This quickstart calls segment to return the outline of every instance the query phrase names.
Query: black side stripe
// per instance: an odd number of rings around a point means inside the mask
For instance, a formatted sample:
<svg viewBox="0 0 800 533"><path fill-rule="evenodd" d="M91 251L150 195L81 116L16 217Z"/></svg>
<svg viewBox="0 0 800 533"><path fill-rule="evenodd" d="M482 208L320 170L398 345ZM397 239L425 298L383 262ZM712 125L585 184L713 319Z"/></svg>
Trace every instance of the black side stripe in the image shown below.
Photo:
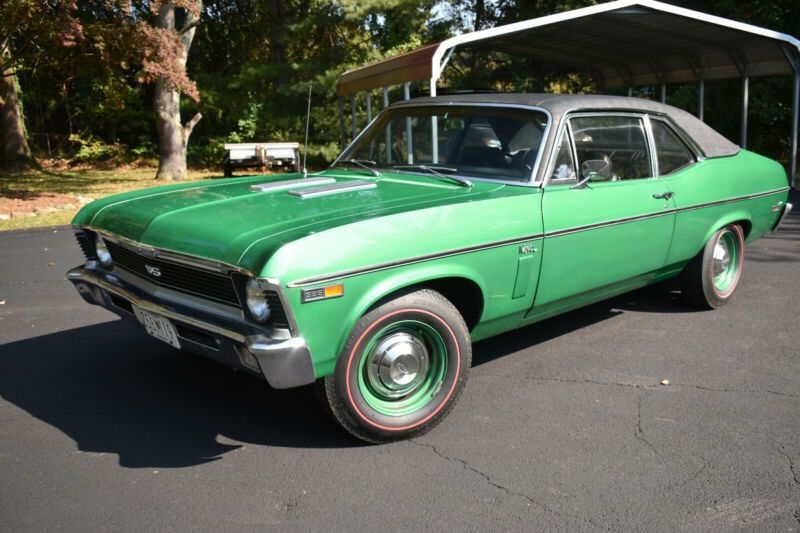
<svg viewBox="0 0 800 533"><path fill-rule="evenodd" d="M664 216L686 211L718 205L757 198L788 191L787 187L766 192L689 206L652 213L613 220L544 233L534 234L527 236L456 249L443 252L429 254L383 263L361 268L342 271L335 273L299 279L287 284L288 288L295 288L338 280L344 278L442 258L514 244L520 244L525 242L542 238L550 238L620 224Z"/></svg>
<svg viewBox="0 0 800 533"><path fill-rule="evenodd" d="M432 260L447 257L509 245L524 243L533 240L539 239L545 236L541 233L521 237L499 241L441 252L417 256L411 258L393 261L362 268L343 271L326 275L305 278L288 283L287 287L292 288L332 281L351 276L373 272Z"/></svg>
<svg viewBox="0 0 800 533"><path fill-rule="evenodd" d="M718 205L753 199L788 191L789 187L782 188L760 193L738 197L699 204L683 207L678 209L678 212L682 212L692 210Z"/></svg>
<svg viewBox="0 0 800 533"><path fill-rule="evenodd" d="M642 215L634 216L597 223L558 230L546 233L545 236L547 238L560 236L604 227L636 221L659 217L673 214L678 210L674 209L670 209L663 211Z"/></svg>
<svg viewBox="0 0 800 533"><path fill-rule="evenodd" d="M620 224L642 220L709 207L758 198L784 192L790 189L786 187L761 193L710 202L661 211L659 212L617 219L586 225L563 229L545 233L546 238L559 236Z"/></svg>

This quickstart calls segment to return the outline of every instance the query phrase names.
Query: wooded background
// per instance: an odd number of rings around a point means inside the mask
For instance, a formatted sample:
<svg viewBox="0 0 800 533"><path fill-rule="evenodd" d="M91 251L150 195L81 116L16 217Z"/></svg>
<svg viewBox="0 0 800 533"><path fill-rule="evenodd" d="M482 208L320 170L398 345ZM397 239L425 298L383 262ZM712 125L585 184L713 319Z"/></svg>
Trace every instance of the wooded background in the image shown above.
<svg viewBox="0 0 800 533"><path fill-rule="evenodd" d="M23 135L35 159L64 158L86 163L161 160L160 177L181 178L186 168L170 167L164 144L172 151L182 143L189 165L218 165L224 142L265 141L303 141L308 85L313 84L313 107L308 151L310 163L318 166L330 161L339 149L338 104L335 95L336 80L343 71L461 33L597 4L591 1L455 0L128 0L3 0L0 4L0 120L5 167L31 163L16 134ZM519 60L466 56L447 69L444 83L449 87L536 91L595 92L592 81ZM784 161L788 158L792 80L788 77L751 78L750 149ZM800 4L799 0L742 1L734 0L681 0L673 4L795 35L800 34ZM706 83L706 121L735 142L739 138L741 82L733 80ZM668 102L696 113L697 86L668 86ZM657 88L638 88L635 94L656 98ZM13 130L15 112L24 121L21 133ZM182 120L175 122L175 108L180 98ZM399 86L390 94L393 100L401 98Z"/></svg>

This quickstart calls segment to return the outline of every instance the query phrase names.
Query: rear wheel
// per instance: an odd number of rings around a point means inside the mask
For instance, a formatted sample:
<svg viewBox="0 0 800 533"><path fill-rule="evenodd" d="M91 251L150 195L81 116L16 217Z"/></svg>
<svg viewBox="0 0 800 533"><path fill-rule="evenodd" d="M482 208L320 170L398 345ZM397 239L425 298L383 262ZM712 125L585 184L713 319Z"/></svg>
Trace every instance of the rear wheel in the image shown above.
<svg viewBox="0 0 800 533"><path fill-rule="evenodd" d="M369 312L355 326L338 361L334 374L325 378L323 400L335 419L350 433L367 442L385 442L420 435L438 424L455 404L466 381L471 361L471 345L468 331L461 316L453 305L439 293L429 290L420 290L394 298Z"/></svg>
<svg viewBox="0 0 800 533"><path fill-rule="evenodd" d="M693 305L707 309L714 309L728 302L732 296L740 280L743 266L744 252L744 235L741 225L731 224L719 230L709 239L704 248L687 266L682 275L682 293L684 300Z"/></svg>

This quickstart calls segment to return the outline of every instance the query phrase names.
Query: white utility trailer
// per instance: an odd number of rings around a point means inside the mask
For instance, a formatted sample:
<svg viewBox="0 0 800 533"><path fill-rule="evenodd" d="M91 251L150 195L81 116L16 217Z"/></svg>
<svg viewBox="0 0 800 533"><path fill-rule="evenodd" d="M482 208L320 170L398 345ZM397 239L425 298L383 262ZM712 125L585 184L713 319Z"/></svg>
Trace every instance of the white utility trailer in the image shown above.
<svg viewBox="0 0 800 533"><path fill-rule="evenodd" d="M299 142L281 142L279 143L230 143L224 145L225 153L223 164L225 176L232 176L233 170L239 168L260 168L261 170L276 169L299 172L300 168L299 149Z"/></svg>

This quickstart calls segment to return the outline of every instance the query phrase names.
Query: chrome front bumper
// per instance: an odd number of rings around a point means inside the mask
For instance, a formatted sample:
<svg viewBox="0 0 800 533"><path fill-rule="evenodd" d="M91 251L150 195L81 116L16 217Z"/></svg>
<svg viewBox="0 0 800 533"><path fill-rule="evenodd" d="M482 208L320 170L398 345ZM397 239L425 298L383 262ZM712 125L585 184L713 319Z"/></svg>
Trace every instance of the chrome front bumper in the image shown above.
<svg viewBox="0 0 800 533"><path fill-rule="evenodd" d="M229 316L215 315L212 311L161 301L145 291L121 279L111 272L82 266L70 270L66 275L86 302L104 307L123 318L138 322L132 310L132 306L169 319L177 328L181 344L190 350L236 368L241 368L263 376L271 386L278 389L289 388L313 383L315 379L313 364L307 344L302 337L274 338L242 319L237 321Z"/></svg>

